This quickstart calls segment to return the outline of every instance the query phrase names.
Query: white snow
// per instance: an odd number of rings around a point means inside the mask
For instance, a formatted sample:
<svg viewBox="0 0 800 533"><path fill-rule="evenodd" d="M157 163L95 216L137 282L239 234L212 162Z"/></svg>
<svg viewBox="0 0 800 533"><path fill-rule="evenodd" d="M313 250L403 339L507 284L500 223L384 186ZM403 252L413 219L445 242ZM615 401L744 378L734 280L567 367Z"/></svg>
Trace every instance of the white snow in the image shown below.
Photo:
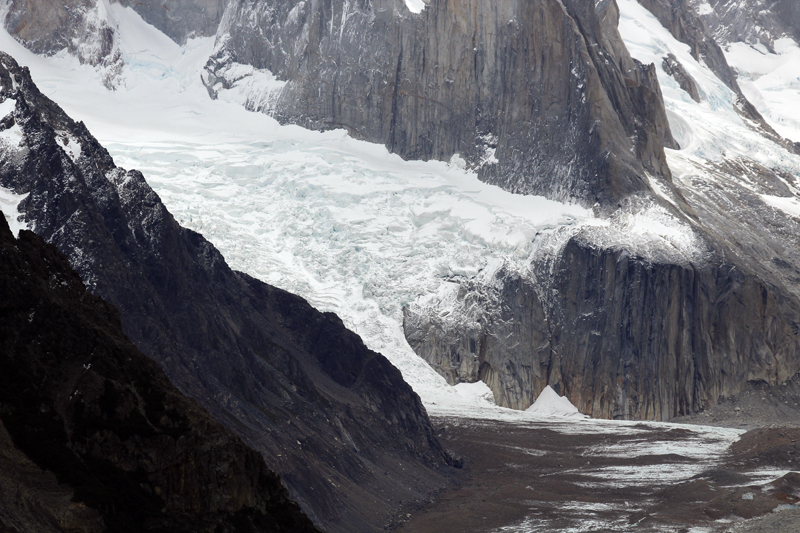
<svg viewBox="0 0 800 533"><path fill-rule="evenodd" d="M0 117L4 118L14 111L16 107L16 99L7 98L7 99L0 103Z"/></svg>
<svg viewBox="0 0 800 533"><path fill-rule="evenodd" d="M548 384L539 395L534 403L525 411L527 415L538 417L570 417L587 418L586 415L581 414L575 406L565 396L560 396Z"/></svg>
<svg viewBox="0 0 800 533"><path fill-rule="evenodd" d="M752 124L747 124L734 107L736 96L711 71L705 64L697 61L690 55L688 46L679 42L659 23L655 17L635 0L619 0L620 14L620 33L632 56L646 64L655 63L672 132L681 146L681 150L667 150L667 158L675 183L681 188L695 192L701 196L718 187L726 187L718 178L717 164L749 160L789 177L785 182L789 190L795 191L800 173L800 157L790 153L755 130ZM776 54L769 54L740 43L734 43L726 53L727 58L740 72L739 82L747 96L751 96L756 88L760 93L752 101L779 133L795 140L800 140L800 47L788 38L776 42ZM695 103L661 67L663 56L673 53L697 83L702 102ZM741 176L726 176L742 188L757 193L765 203L794 216L796 200L765 195L759 187L759 177L744 170ZM665 238L680 238L680 231L662 231Z"/></svg>
<svg viewBox="0 0 800 533"><path fill-rule="evenodd" d="M780 210L793 217L800 218L800 200L795 197L781 197L762 194L760 196L764 202Z"/></svg>
<svg viewBox="0 0 800 533"><path fill-rule="evenodd" d="M370 347L384 354L398 367L431 412L447 415L522 420L530 416L495 406L484 383L451 387L410 349L402 333L402 306L424 296L445 293L460 278L488 274L502 264L524 270L537 250L537 235L586 227L611 228L635 245L669 247L691 255L696 247L693 231L656 206L608 220L597 220L590 210L531 196L514 195L478 181L457 156L449 163L404 161L381 146L353 140L344 131L314 132L293 126L282 126L264 114L248 112L226 99L210 100L201 80L202 68L214 47L213 39L193 39L181 48L144 21L131 9L110 3L106 17L115 24L125 65L117 91L106 90L100 72L62 53L50 58L35 57L0 29L0 48L30 68L38 87L77 120L82 120L122 167L140 169L179 221L211 239L233 267L303 296L321 310L336 312ZM753 135L731 108L732 94L723 86L633 0L620 0L622 32L635 57L659 65L666 50L672 51L700 83L704 101L698 106L667 75L659 72L674 130L679 123L685 150L669 154L671 164L677 158L722 158L731 137L747 152ZM272 86L278 91L281 85L267 73L244 69L238 73ZM227 94L234 102L252 96L251 86L240 86ZM719 109L727 115L726 124L711 119ZM80 157L80 148L69 143L71 157ZM724 129L721 142L713 140Z"/></svg>
<svg viewBox="0 0 800 533"><path fill-rule="evenodd" d="M461 406L468 411L497 410L484 384L453 388L409 348L402 331L402 307L420 296L433 293L454 276L472 276L491 264L508 261L524 264L534 252L537 232L594 221L592 211L538 197L514 195L480 182L474 173L443 162L407 162L378 145L353 140L344 131L314 132L292 126L282 126L264 114L248 112L235 103L210 99L201 81L202 68L214 47L213 39L194 39L181 48L144 22L133 10L111 3L108 16L115 21L125 65L118 88L111 92L102 85L102 73L64 54L42 59L21 48L5 31L0 31L0 47L30 69L38 87L77 120L82 120L122 167L140 169L180 223L202 233L219 248L232 267L307 298L317 309L336 312L373 349L387 355L429 407ZM80 156L79 146L61 141L72 157Z"/></svg>
<svg viewBox="0 0 800 533"><path fill-rule="evenodd" d="M59 146L63 149L73 162L77 162L82 152L82 147L79 141L71 135L64 133L57 136L56 141Z"/></svg>
<svg viewBox="0 0 800 533"><path fill-rule="evenodd" d="M779 134L796 142L800 142L800 46L790 38L786 37L774 41L775 53L758 49L752 45L739 42L730 44L725 53L728 63L739 72L738 82L744 94L775 129Z"/></svg>
<svg viewBox="0 0 800 533"><path fill-rule="evenodd" d="M0 187L0 208L14 236L18 237L20 229L31 229L27 223L18 219L21 215L17 207L29 194L19 195L6 188Z"/></svg>
<svg viewBox="0 0 800 533"><path fill-rule="evenodd" d="M424 0L405 0L405 3L408 9L413 13L417 14L421 12L425 7L427 2Z"/></svg>
<svg viewBox="0 0 800 533"><path fill-rule="evenodd" d="M18 147L20 142L22 139L22 130L16 123L10 128L0 131L0 149L6 149ZM0 103L0 117L4 119L11 113L13 112L16 106L16 100L9 98Z"/></svg>

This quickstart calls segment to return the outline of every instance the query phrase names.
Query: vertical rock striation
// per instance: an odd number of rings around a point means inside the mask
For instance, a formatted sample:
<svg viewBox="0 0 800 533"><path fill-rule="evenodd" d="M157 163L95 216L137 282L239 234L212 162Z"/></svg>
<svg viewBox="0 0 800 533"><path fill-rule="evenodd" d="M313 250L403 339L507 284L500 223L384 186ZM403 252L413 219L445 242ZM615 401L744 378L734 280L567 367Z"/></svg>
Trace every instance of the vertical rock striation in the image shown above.
<svg viewBox="0 0 800 533"><path fill-rule="evenodd" d="M644 172L670 177L662 146L676 147L669 130L654 70L631 59L616 30L618 14L614 0L588 4L575 0L522 1L434 0L419 14L410 13L402 0L238 1L230 2L217 35L217 50L207 64L204 80L213 97L246 82L239 64L269 71L284 83L279 89L261 88L262 96L243 101L248 107L274 115L277 119L315 129L345 128L355 137L381 143L404 158L448 160L457 153L486 181L516 192L609 205L630 194L649 190Z"/></svg>
<svg viewBox="0 0 800 533"><path fill-rule="evenodd" d="M702 263L652 260L626 250L597 245L597 238L587 233L571 237L559 253L535 265L531 276L500 269L489 282L465 282L460 288L455 309L445 316L437 306L407 306L404 325L410 346L453 384L481 379L492 389L498 405L525 410L547 384L568 397L584 414L604 418L667 420L675 416L697 412L742 391L749 381L778 386L800 371L800 303L781 286L769 283L715 254Z"/></svg>

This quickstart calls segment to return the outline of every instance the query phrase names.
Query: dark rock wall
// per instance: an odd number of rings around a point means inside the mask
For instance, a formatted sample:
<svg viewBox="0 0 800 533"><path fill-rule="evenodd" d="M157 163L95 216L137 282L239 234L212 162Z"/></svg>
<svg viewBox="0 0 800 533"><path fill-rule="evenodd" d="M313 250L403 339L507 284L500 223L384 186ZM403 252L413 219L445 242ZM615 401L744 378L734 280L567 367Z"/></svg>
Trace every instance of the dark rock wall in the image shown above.
<svg viewBox="0 0 800 533"><path fill-rule="evenodd" d="M160 30L176 42L183 45L191 37L207 37L215 34L228 0L113 0L126 7L131 7L147 22Z"/></svg>
<svg viewBox="0 0 800 533"><path fill-rule="evenodd" d="M16 110L2 127L20 126L24 137L19 147L4 147L0 154L0 185L29 195L20 206L29 224L66 254L91 291L119 307L125 332L141 351L156 360L179 389L198 400L210 413L262 454L270 467L281 474L291 494L315 522L332 531L380 531L404 502L413 502L447 483L453 461L436 439L420 400L385 357L372 351L334 315L317 312L305 300L231 270L217 250L201 236L178 225L139 172L116 168L108 154L80 123L73 122L60 108L37 90L28 73L5 54L0 54L0 98L16 98ZM80 143L82 155L74 162L56 139Z"/></svg>
<svg viewBox="0 0 800 533"><path fill-rule="evenodd" d="M725 261L711 258L707 264L665 264L645 260L629 252L597 246L579 235L571 239L551 265L540 265L539 277L533 279L500 270L491 288L476 286L462 289L461 299L486 311L467 327L444 324L434 315L413 307L406 308L405 330L411 346L453 383L484 380L492 389L498 404L517 409L527 408L547 383L570 399L583 413L602 418L667 420L678 415L696 412L744 390L749 381L780 385L800 370L800 304L781 287L772 285Z"/></svg>
<svg viewBox="0 0 800 533"><path fill-rule="evenodd" d="M269 470L261 457L172 386L160 368L130 343L123 333L118 311L87 291L65 257L34 233L23 230L17 241L10 232L4 218L0 217L0 438L0 486L14 491L16 497L0 489L0 527L5 531L153 531L220 532L226 531L319 532L289 497L278 476Z"/></svg>
<svg viewBox="0 0 800 533"><path fill-rule="evenodd" d="M653 67L640 65L629 56L616 30L618 14L615 2L601 2L599 7L583 2L501 0L496 2L433 0L419 16L409 12L402 0L237 1L230 3L217 37L219 48L206 67L205 81L212 95L237 81L228 77L227 69L235 62L269 70L287 83L275 105L266 110L281 120L316 129L346 128L356 137L383 144L404 158L448 160L458 152L482 179L514 192L542 194L555 198L610 203L630 193L649 189L642 177L645 170L669 177L662 145L674 147Z"/></svg>
<svg viewBox="0 0 800 533"><path fill-rule="evenodd" d="M687 72L683 66L672 53L663 58L662 67L664 71L674 79L679 85L694 101L699 103L701 101L698 87L693 77Z"/></svg>

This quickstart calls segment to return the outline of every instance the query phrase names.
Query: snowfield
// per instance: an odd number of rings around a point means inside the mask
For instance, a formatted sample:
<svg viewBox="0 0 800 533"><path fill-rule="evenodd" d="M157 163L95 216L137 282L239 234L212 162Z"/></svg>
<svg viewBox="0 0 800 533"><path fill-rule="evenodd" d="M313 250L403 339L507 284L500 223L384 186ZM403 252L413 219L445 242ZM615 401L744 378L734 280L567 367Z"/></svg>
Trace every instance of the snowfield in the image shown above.
<svg viewBox="0 0 800 533"><path fill-rule="evenodd" d="M454 277L475 275L490 264L508 260L524 265L533 253L536 236L560 227L599 223L590 210L537 197L514 195L478 181L474 174L448 163L405 161L379 145L353 140L344 131L314 132L293 126L282 126L266 115L248 112L235 103L210 100L201 80L202 67L213 48L213 39L196 39L181 48L145 22L132 9L110 4L110 18L116 25L125 66L114 92L103 87L101 73L65 54L45 59L27 52L3 30L0 46L30 68L39 88L78 120L82 120L122 168L138 168L181 224L201 233L218 247L232 267L307 298L317 309L334 312L373 349L387 355L428 406L455 404L467 407L495 408L478 389L474 395L453 389L409 348L402 331L402 306L436 290ZM66 143L70 156L81 149Z"/></svg>

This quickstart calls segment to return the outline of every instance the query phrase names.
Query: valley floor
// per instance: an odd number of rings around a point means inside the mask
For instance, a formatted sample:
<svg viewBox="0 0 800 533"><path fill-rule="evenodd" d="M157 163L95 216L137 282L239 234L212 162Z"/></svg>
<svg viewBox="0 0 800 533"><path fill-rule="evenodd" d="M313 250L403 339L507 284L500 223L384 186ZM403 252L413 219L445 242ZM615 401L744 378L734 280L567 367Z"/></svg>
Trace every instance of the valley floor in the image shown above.
<svg viewBox="0 0 800 533"><path fill-rule="evenodd" d="M466 419L453 416L433 416L440 437L452 451L465 457L465 477L460 485L440 495L435 502L413 514L396 530L404 533L465 532L522 533L544 532L625 531L650 532L796 531L800 523L800 510L794 504L800 484L800 475L788 471L800 467L800 458L791 453L800 430L781 428L749 432L736 429L676 424L554 419L526 420ZM743 442L730 446L741 437ZM755 520L743 519L767 515Z"/></svg>

